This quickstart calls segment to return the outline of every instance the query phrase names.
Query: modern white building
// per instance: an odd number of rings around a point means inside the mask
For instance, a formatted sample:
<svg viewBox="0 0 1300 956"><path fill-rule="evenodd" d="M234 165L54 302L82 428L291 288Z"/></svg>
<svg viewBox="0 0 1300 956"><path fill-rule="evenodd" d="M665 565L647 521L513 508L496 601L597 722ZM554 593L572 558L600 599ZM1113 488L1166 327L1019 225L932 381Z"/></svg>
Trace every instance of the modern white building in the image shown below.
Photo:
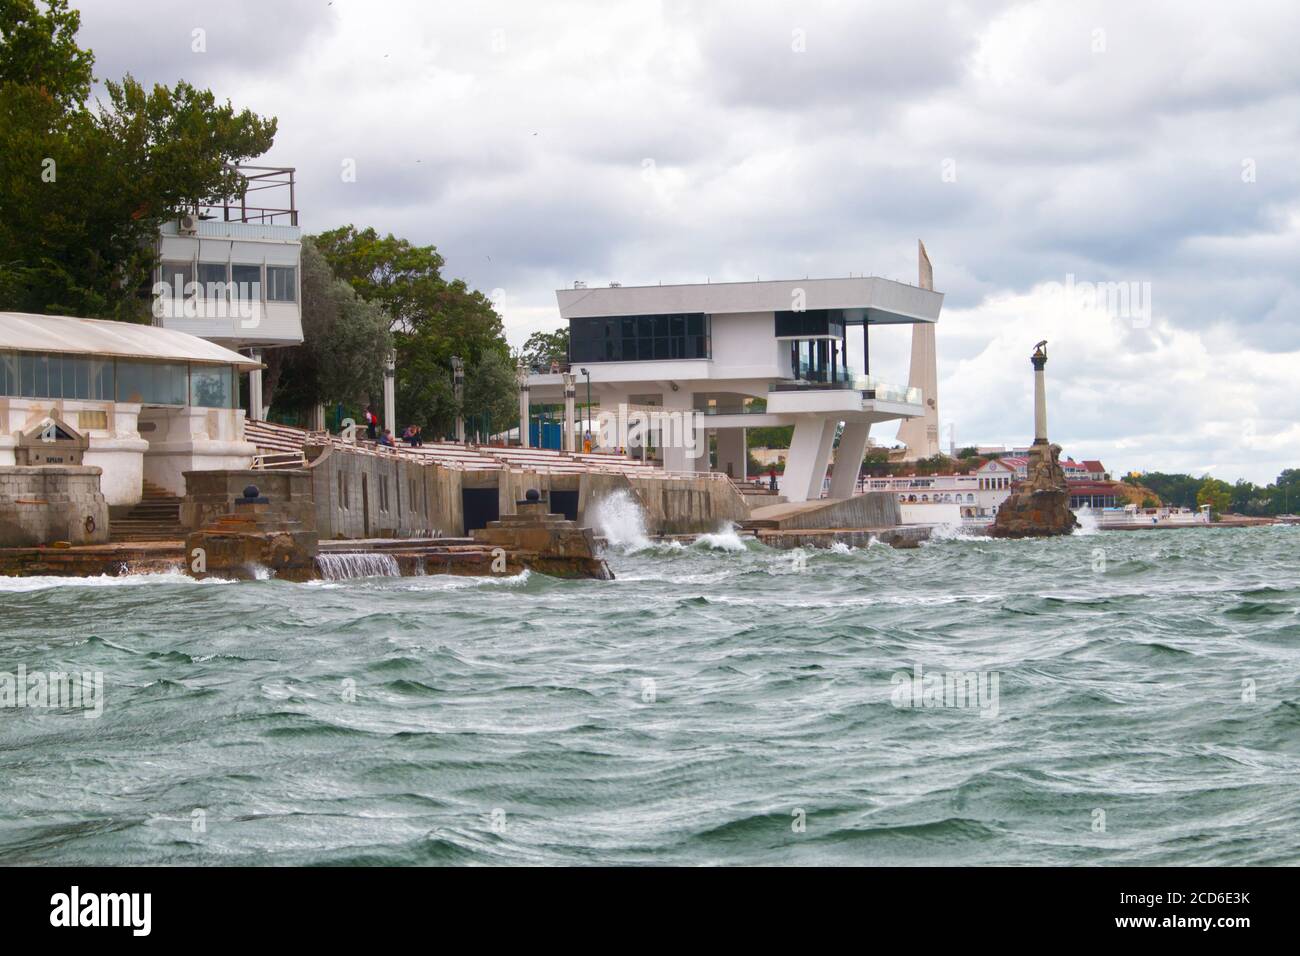
<svg viewBox="0 0 1300 956"><path fill-rule="evenodd" d="M20 464L25 448L48 450L70 436L88 443L75 463L102 467L101 490L110 505L139 503L145 480L177 496L185 494L183 471L247 467L258 449L243 439L244 412L238 405L239 373L253 370L255 363L240 354L194 336L172 330L123 322L18 313L0 313L0 466Z"/></svg>
<svg viewBox="0 0 1300 956"><path fill-rule="evenodd" d="M561 315L569 324L569 368L528 375L528 399L535 404L564 402L567 382L569 402L598 404L600 413L614 413L620 405L691 414L700 434L692 450L659 431L651 435L650 445L661 452L666 470L693 472L717 470L738 478L746 477L746 428L773 425L795 426L780 491L792 502L820 497L837 431L843 422L838 457L845 462L861 461L872 424L924 415L923 396L919 389L885 385L870 374L871 328L883 325L909 325L937 322L943 294L877 276L725 283L588 288L581 284L556 292ZM830 486L830 497L849 497L855 490L857 467L837 469ZM846 329L854 325L863 326L863 355L850 357ZM716 439L716 464L711 460L706 432Z"/></svg>
<svg viewBox="0 0 1300 956"><path fill-rule="evenodd" d="M253 360L249 392L251 418L262 419L260 359L265 348L296 345L303 341L301 303L301 232L294 200L295 172L292 168L239 166L246 188L242 197L201 207L162 225L157 242L155 325L201 337L231 349L242 350ZM266 205L279 199L280 206Z"/></svg>

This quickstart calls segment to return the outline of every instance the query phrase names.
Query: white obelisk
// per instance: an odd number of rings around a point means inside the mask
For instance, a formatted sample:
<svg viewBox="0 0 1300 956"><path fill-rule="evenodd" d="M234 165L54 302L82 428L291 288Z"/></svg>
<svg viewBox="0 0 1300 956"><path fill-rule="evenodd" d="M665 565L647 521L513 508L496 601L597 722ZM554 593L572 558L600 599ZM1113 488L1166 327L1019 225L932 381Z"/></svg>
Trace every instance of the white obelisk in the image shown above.
<svg viewBox="0 0 1300 956"><path fill-rule="evenodd" d="M904 420L898 430L897 441L906 445L905 460L925 459L940 452L939 435L935 323L923 322L912 325L912 335L909 386L921 389L924 413L921 417ZM933 269L922 241L918 240L919 287L933 291Z"/></svg>

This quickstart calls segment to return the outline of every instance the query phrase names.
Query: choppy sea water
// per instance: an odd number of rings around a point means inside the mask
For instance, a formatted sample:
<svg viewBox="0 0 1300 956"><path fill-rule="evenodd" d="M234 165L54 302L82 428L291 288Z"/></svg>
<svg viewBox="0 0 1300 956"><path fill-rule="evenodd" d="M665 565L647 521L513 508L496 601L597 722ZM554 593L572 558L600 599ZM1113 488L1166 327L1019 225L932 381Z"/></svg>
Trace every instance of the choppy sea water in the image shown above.
<svg viewBox="0 0 1300 956"><path fill-rule="evenodd" d="M110 580L0 579L0 672L102 671L104 711L96 720L67 709L0 708L0 862L12 864L1164 864L1300 864L1300 528L1095 533L1056 541L941 540L909 552L880 547L794 555L720 534L691 547L619 545L609 551L616 582L564 582L533 574L507 578L379 578L311 584L193 582L179 575ZM997 684L996 716L982 706L895 706L918 665L923 675L968 673Z"/></svg>

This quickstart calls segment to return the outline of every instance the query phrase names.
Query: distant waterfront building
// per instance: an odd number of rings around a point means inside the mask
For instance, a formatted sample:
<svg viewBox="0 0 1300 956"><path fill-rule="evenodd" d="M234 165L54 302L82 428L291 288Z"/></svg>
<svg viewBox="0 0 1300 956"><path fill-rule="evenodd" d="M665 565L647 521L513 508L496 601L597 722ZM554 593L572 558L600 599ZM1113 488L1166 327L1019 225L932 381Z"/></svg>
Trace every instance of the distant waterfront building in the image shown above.
<svg viewBox="0 0 1300 956"><path fill-rule="evenodd" d="M615 413L621 404L640 411L694 412L700 436L690 449L660 431L650 434L649 445L662 451L664 467L673 471L721 471L737 479L746 478L747 427L794 425L780 490L790 501L805 501L821 495L836 432L843 421L838 454L846 461L862 461L872 424L925 415L924 395L917 389L888 385L851 369L846 330L850 325L863 327L862 368L870 370L870 330L877 326L931 324L937 321L944 296L931 290L877 277L861 277L655 286L590 288L581 284L556 292L561 315L569 324L569 366L536 372L526 380L530 402L560 405L568 394L585 402L588 390L602 412ZM830 497L846 497L853 493L859 469L846 467L831 478ZM712 464L706 432L716 440L717 464Z"/></svg>
<svg viewBox="0 0 1300 956"><path fill-rule="evenodd" d="M873 477L863 480L863 491L886 491L896 495L906 523L946 523L942 516L929 514L935 505L954 506L953 514L963 519L993 518L1002 502L1011 494L1011 478L1007 476L992 476L973 473L969 475L949 475L903 476L880 478Z"/></svg>
<svg viewBox="0 0 1300 956"><path fill-rule="evenodd" d="M1016 460L1000 459L988 460L973 472L979 481L980 487L989 490L1005 490L1009 493L1012 484L1024 477L1023 463Z"/></svg>
<svg viewBox="0 0 1300 956"><path fill-rule="evenodd" d="M1072 509L1089 508L1094 509L1124 507L1128 500L1123 494L1119 483L1107 480L1075 479L1067 479L1070 497L1069 505Z"/></svg>
<svg viewBox="0 0 1300 956"><path fill-rule="evenodd" d="M56 451L63 440L77 448L78 463L102 467L101 490L110 505L139 503L146 480L175 495L185 494L183 471L248 467L257 448L243 440L244 411L238 405L239 374L260 367L247 357L203 339L174 330L122 322L0 312L0 466L21 464L25 446Z"/></svg>
<svg viewBox="0 0 1300 956"><path fill-rule="evenodd" d="M1028 457L1021 455L1009 455L995 459L998 463L1007 467L1014 473L1016 480L1026 480L1028 472Z"/></svg>

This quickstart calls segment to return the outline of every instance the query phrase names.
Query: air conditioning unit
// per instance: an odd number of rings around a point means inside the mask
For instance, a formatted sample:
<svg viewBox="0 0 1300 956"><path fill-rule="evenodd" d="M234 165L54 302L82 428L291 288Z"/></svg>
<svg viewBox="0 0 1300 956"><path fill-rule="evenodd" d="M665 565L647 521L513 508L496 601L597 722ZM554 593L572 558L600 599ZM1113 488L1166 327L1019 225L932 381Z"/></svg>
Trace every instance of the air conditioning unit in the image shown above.
<svg viewBox="0 0 1300 956"><path fill-rule="evenodd" d="M612 281L608 284L610 288L621 288L622 286L621 282Z"/></svg>
<svg viewBox="0 0 1300 956"><path fill-rule="evenodd" d="M181 235L196 235L198 230L198 217L192 214L182 214L178 220L178 230Z"/></svg>
<svg viewBox="0 0 1300 956"><path fill-rule="evenodd" d="M579 280L575 280L573 284L573 289L583 289L587 288L586 282Z"/></svg>

